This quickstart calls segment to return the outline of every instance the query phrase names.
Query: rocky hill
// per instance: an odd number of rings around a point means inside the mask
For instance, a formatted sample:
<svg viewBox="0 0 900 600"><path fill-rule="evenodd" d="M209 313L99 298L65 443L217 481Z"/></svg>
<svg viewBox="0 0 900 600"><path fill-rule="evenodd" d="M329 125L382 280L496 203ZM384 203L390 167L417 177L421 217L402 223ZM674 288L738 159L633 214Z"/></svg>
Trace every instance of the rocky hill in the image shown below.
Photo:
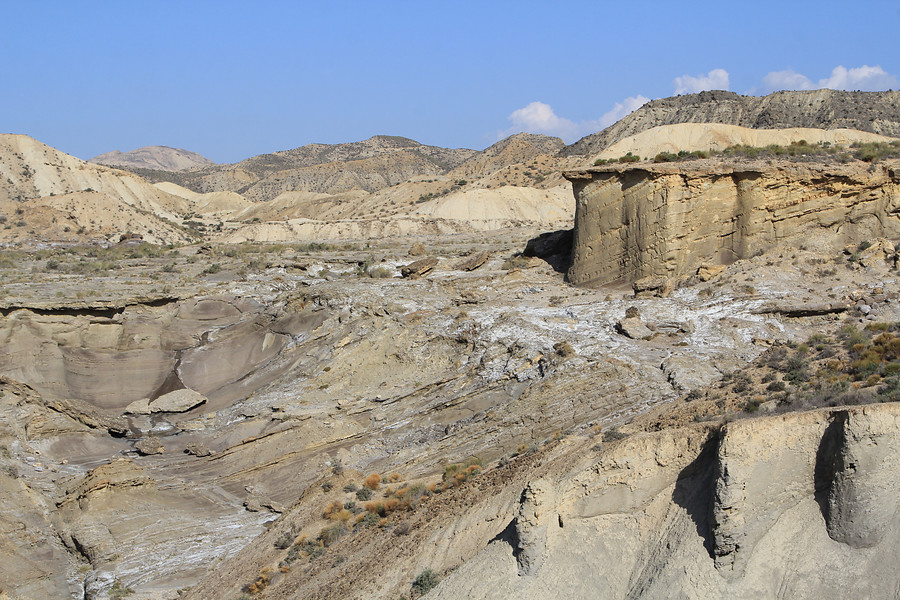
<svg viewBox="0 0 900 600"><path fill-rule="evenodd" d="M125 232L140 232L149 241L158 243L185 242L192 238L178 225L191 206L183 199L160 190L134 174L100 165L90 164L52 148L24 135L2 134L0 138L0 227L0 242L77 241L91 239L116 239Z"/></svg>
<svg viewBox="0 0 900 600"><path fill-rule="evenodd" d="M791 128L783 129L757 129L717 123L677 123L679 124L658 126L620 140L596 154L591 159L615 160L629 153L633 155L652 159L660 153L671 153L701 151L721 151L733 146L742 145L753 147L763 147L774 145L788 147L792 144L802 144L849 147L855 144L890 143L897 139L857 130L843 129Z"/></svg>
<svg viewBox="0 0 900 600"><path fill-rule="evenodd" d="M195 167L216 164L210 160L197 153L178 148L173 148L166 146L148 146L127 152L114 151L97 156L88 160L88 162L123 168L134 168L176 171L182 171Z"/></svg>
<svg viewBox="0 0 900 600"><path fill-rule="evenodd" d="M416 175L439 175L457 166L473 155L475 151L464 149L449 149L424 145L409 139L395 136L375 136L365 141L342 144L311 144L295 149L256 156L232 165L219 165L194 169L187 172L159 172L142 169L134 170L152 182L169 181L201 193L217 191L235 191L254 201L270 200L284 191L304 191L333 194L358 189L370 192L406 181Z"/></svg>
<svg viewBox="0 0 900 600"><path fill-rule="evenodd" d="M851 92L823 89L810 91L782 91L761 97L740 95L724 91L709 91L655 100L649 102L603 131L588 136L562 150L561 156L592 155L625 138L657 126L681 123L720 123L760 129L803 127L826 129L844 128L870 132L892 137L900 137L900 91L884 92Z"/></svg>

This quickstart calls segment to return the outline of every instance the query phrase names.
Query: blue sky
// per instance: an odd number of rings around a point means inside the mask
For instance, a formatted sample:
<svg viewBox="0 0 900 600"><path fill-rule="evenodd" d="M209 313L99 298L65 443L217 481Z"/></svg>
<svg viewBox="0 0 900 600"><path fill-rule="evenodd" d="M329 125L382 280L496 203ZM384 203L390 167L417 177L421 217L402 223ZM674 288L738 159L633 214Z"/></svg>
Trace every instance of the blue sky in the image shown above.
<svg viewBox="0 0 900 600"><path fill-rule="evenodd" d="M900 28L900 3L894 1L840 2L650 2L646 1L590 2L358 2L102 1L0 0L0 132L23 133L81 158L156 144L187 148L219 162L233 162L261 153L294 148L311 142L334 143L362 140L377 134L400 135L433 145L482 149L507 134L522 130L560 135L570 142L605 126L646 100L710 88L757 94L787 88L833 87L870 90L900 88L900 61L896 33Z"/></svg>

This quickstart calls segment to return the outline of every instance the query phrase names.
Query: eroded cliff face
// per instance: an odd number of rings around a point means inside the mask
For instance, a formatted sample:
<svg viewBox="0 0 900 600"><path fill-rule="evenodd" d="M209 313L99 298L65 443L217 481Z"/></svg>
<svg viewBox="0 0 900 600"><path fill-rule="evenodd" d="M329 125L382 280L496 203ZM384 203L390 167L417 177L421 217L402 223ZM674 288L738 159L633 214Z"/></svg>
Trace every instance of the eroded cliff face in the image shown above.
<svg viewBox="0 0 900 600"><path fill-rule="evenodd" d="M573 183L576 205L573 263L567 278L576 285L593 286L619 282L628 283L647 276L677 277L691 274L703 263L726 264L764 252L779 243L793 239L802 240L818 233L829 233L830 243L840 245L875 237L897 237L900 233L900 166L897 162L866 167L859 163L826 165L807 163L727 162L709 160L686 163L669 164L613 165L565 173Z"/></svg>
<svg viewBox="0 0 900 600"><path fill-rule="evenodd" d="M516 537L490 542L485 549L447 577L429 597L444 598L588 598L792 598L897 597L900 555L894 538L900 525L897 513L898 453L900 405L890 404L825 410L734 422L720 429L702 426L634 435L563 475L548 474L528 485L514 514Z"/></svg>

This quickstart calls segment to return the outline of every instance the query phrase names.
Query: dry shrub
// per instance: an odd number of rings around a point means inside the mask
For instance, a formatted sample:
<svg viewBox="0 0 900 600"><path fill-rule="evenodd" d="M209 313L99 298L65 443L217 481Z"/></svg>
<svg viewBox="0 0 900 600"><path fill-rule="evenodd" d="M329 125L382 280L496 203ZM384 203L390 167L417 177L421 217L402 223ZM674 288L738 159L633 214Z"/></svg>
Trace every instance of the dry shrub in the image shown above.
<svg viewBox="0 0 900 600"><path fill-rule="evenodd" d="M346 509L342 509L338 511L331 514L331 519L336 521L347 522L353 517L353 513Z"/></svg>
<svg viewBox="0 0 900 600"><path fill-rule="evenodd" d="M377 490L382 480L381 476L377 473L373 473L366 477L363 483L367 487L373 490Z"/></svg>
<svg viewBox="0 0 900 600"><path fill-rule="evenodd" d="M328 504L323 514L323 518L329 519L333 518L333 515L344 509L343 503L339 501L335 501Z"/></svg>
<svg viewBox="0 0 900 600"><path fill-rule="evenodd" d="M246 592L252 595L257 595L263 592L271 583L271 570L269 567L265 567L260 570L257 579L246 587Z"/></svg>
<svg viewBox="0 0 900 600"><path fill-rule="evenodd" d="M398 473L394 472L395 473L390 474L388 480L393 483L399 482L403 480L402 476Z"/></svg>

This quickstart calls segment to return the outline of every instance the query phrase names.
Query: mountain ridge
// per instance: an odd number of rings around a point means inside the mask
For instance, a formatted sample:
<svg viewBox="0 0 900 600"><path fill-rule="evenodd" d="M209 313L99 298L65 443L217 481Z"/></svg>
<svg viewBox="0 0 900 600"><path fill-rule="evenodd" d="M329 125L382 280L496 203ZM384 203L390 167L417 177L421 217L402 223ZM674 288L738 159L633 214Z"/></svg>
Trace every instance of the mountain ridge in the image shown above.
<svg viewBox="0 0 900 600"><path fill-rule="evenodd" d="M587 136L563 149L559 156L592 155L627 137L658 126L689 122L730 124L757 129L773 129L797 127L811 127L823 129L847 128L900 138L900 91L876 92L851 92L823 89L808 91L782 91L763 96L748 96L726 91L716 90L652 100L602 131Z"/></svg>
<svg viewBox="0 0 900 600"><path fill-rule="evenodd" d="M114 151L105 153L91 158L87 162L122 168L132 167L178 171L185 170L200 166L213 165L213 161L197 153L180 148L174 148L169 146L155 145L142 147L128 152Z"/></svg>

